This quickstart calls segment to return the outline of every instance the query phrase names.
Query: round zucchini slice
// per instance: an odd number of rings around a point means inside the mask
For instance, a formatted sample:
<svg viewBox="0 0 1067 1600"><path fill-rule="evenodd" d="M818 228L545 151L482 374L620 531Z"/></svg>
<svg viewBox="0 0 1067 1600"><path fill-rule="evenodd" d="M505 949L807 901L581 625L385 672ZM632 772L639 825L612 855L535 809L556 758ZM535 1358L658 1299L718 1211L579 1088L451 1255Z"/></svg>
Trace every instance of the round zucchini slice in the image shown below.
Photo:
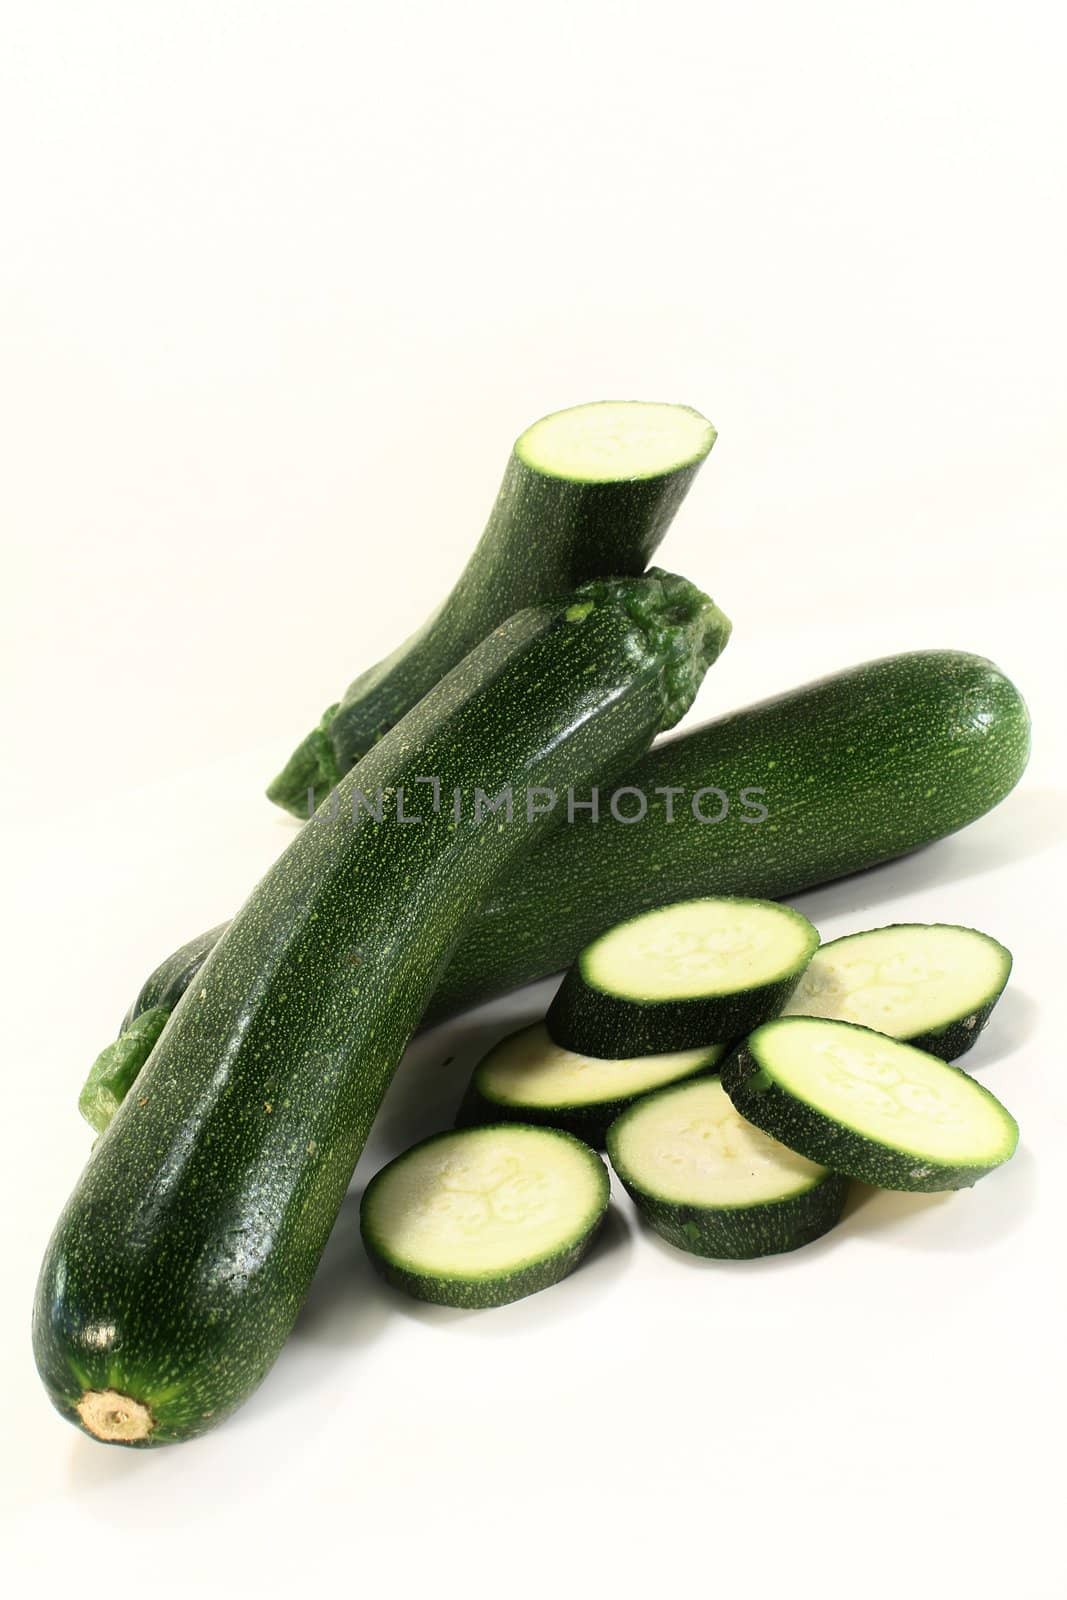
<svg viewBox="0 0 1067 1600"><path fill-rule="evenodd" d="M495 1045L476 1067L456 1119L459 1127L512 1120L561 1128L602 1149L607 1129L616 1116L637 1098L662 1087L713 1069L726 1049L717 1044L692 1050L628 1058L603 1059L570 1051L552 1041L543 1022L512 1033Z"/></svg>
<svg viewBox="0 0 1067 1600"><path fill-rule="evenodd" d="M585 1143L560 1130L515 1124L440 1133L411 1148L384 1167L368 1185L361 1203L361 1233L370 1258L388 1282L421 1300L466 1309L495 1307L517 1300L556 1283L572 1271L587 1250L608 1206L609 1182L604 1163Z"/></svg>
<svg viewBox="0 0 1067 1600"><path fill-rule="evenodd" d="M750 1259L793 1250L823 1235L839 1221L847 1193L847 1180L791 1150L746 1121L737 1112L718 1078L708 1077L651 1094L622 1113L607 1131L608 1158L647 1224L671 1244L694 1255L723 1259Z"/></svg>
<svg viewBox="0 0 1067 1600"><path fill-rule="evenodd" d="M740 1114L796 1151L839 1172L883 1188L927 1192L968 1187L1011 1157L1018 1143L1018 1129L1013 1117L990 1092L961 1070L929 1054L870 1029L837 1020L783 1016L755 1030L722 1065L722 1083Z"/></svg>
<svg viewBox="0 0 1067 1600"><path fill-rule="evenodd" d="M816 929L797 911L775 902L731 897L681 901L650 911L617 925L585 947L565 977L550 1007L546 1024L553 1041L573 1051L611 1059L683 1050L739 1038L784 1007L820 942Z"/></svg>
<svg viewBox="0 0 1067 1600"><path fill-rule="evenodd" d="M984 1027L1006 985L1013 964L1010 952L990 936L966 927L941 924L899 924L843 937L820 946L783 1012L846 1021L873 1028L950 1062L971 1048Z"/></svg>

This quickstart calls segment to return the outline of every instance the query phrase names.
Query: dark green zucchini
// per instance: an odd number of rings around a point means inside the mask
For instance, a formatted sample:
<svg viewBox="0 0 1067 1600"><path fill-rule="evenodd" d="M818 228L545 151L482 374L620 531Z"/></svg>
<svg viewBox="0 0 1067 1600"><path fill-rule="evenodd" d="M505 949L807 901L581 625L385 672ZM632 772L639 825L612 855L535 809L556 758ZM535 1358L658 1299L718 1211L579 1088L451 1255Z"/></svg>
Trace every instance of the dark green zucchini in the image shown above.
<svg viewBox="0 0 1067 1600"><path fill-rule="evenodd" d="M921 651L865 663L716 720L660 744L619 782L648 796L649 811L642 823L620 824L603 803L595 826L586 813L545 840L520 867L503 877L464 932L430 1004L425 1020L432 1022L563 967L604 927L659 903L706 893L785 897L915 850L971 823L997 805L1014 787L1026 766L1030 744L1028 713L1018 689L984 658L953 651ZM692 796L707 785L729 795L729 811L720 823L699 823L692 810ZM709 816L722 807L711 800L700 807ZM669 823L665 788L673 788Z"/></svg>
<svg viewBox="0 0 1067 1600"><path fill-rule="evenodd" d="M548 599L600 576L636 575L645 569L715 440L715 429L698 413L684 406L641 402L600 402L559 411L530 426L516 442L487 526L463 574L442 605L418 632L352 682L340 702L331 706L267 790L268 798L303 819L357 760L450 669L512 612Z"/></svg>
<svg viewBox="0 0 1067 1600"><path fill-rule="evenodd" d="M131 1094L97 1145L48 1246L35 1303L33 1349L52 1401L66 1417L107 1442L151 1445L187 1439L217 1424L253 1391L279 1352L301 1305L382 1097L464 922L495 879L554 819L523 803L527 790L579 788L637 758L657 731L681 716L729 630L722 615L684 579L662 574L592 583L567 601L530 609L510 618L385 737L283 854L235 918L173 1013ZM417 777L439 778L443 803L411 824ZM377 789L396 797L396 810L375 821L356 802ZM512 791L513 811L486 811L484 802Z"/></svg>
<svg viewBox="0 0 1067 1600"><path fill-rule="evenodd" d="M658 904L699 895L731 894L778 899L903 855L967 826L999 803L1017 784L1030 754L1030 720L1016 687L989 660L959 652L927 650L865 663L734 713L660 744L620 782L649 796L647 816L639 823L621 824L602 802L599 823L566 826L539 846L522 868L505 876L482 905L449 963L426 1014L429 1023L565 966L606 926ZM694 797L714 786L730 799L722 822L699 822L693 811ZM698 809L715 817L722 804L706 794Z"/></svg>

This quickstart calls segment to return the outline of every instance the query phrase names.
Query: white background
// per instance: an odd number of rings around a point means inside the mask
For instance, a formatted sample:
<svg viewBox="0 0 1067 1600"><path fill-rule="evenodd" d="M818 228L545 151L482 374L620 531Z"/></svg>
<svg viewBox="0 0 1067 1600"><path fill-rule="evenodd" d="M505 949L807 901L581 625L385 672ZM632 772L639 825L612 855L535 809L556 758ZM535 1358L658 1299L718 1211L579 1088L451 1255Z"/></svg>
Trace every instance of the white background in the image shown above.
<svg viewBox="0 0 1067 1600"><path fill-rule="evenodd" d="M0 93L4 596L4 1184L5 1555L22 1594L61 1584L84 1594L397 1592L1044 1596L1062 1589L1064 1044L1062 669L1065 390L1063 42L1050 5L601 4L47 3L4 8ZM869 1196L834 1234L796 1256L738 1267L695 1262L639 1233L623 1200L594 1259L566 1285L516 1307L476 1316L420 1308L374 1284L361 1254L350 1202L290 1347L247 1408L203 1442L150 1454L101 1449L54 1417L33 1374L27 1331L33 1279L50 1227L89 1149L74 1103L83 1074L151 965L176 943L230 914L292 833L260 790L328 700L438 602L480 531L514 434L545 410L597 397L681 399L709 413L721 437L662 555L709 588L735 621L734 641L701 692L696 719L871 655L934 644L990 653L1024 688L1035 718L1035 758L1021 788L989 819L912 860L801 899L826 936L906 917L986 926L1016 951L1014 983L969 1065L1018 1113L1024 1142L1012 1165L960 1197ZM465 1073L487 1040L545 1007L547 984L421 1040L405 1063L360 1179L402 1143L449 1120Z"/></svg>

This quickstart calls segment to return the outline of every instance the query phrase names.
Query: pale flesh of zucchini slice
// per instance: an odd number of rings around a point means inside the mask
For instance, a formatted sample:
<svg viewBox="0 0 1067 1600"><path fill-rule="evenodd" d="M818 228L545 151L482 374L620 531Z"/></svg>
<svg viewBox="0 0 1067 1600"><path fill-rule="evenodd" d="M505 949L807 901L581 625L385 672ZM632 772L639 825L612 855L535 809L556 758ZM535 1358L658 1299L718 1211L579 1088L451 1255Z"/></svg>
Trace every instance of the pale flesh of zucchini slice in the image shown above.
<svg viewBox="0 0 1067 1600"><path fill-rule="evenodd" d="M784 1014L830 1018L859 1024L915 1044L946 1060L955 1059L976 1040L1006 984L1012 966L1011 954L993 938L970 928L940 924L901 924L851 935L821 945L784 1010Z"/></svg>
<svg viewBox="0 0 1067 1600"><path fill-rule="evenodd" d="M422 1298L469 1306L500 1304L554 1283L575 1265L602 1218L608 1199L607 1173L601 1160L583 1142L554 1129L511 1124L439 1134L421 1143L384 1167L367 1188L361 1208L361 1226L368 1251L393 1282Z"/></svg>
<svg viewBox="0 0 1067 1600"><path fill-rule="evenodd" d="M663 402L603 401L585 404L552 413L532 425L517 439L515 452L526 465L543 474L583 482L648 479L704 459L716 439L715 429L702 415L689 407Z"/></svg>
<svg viewBox="0 0 1067 1600"><path fill-rule="evenodd" d="M609 992L647 1001L688 999L749 989L773 982L794 971L811 953L817 942L810 924L790 909L771 902L723 898L709 898L668 905L609 931L588 947L580 959L585 980Z"/></svg>
<svg viewBox="0 0 1067 1600"><path fill-rule="evenodd" d="M786 1198L810 1188L824 1176L826 1169L783 1145L740 1117L717 1078L710 1078L647 1098L623 1118L613 1140L612 1157L649 1190L667 1200L710 1207L741 1207Z"/></svg>
<svg viewBox="0 0 1067 1600"><path fill-rule="evenodd" d="M797 911L779 903L736 897L710 897L673 903L642 914L607 931L584 948L566 976L549 1009L547 1024L553 1040L571 1050L606 1057L626 1057L692 1048L714 1042L733 1042L782 1009L819 943L818 931Z"/></svg>
<svg viewBox="0 0 1067 1600"><path fill-rule="evenodd" d="M637 1097L712 1065L724 1048L720 1046L631 1058L603 1059L568 1051L552 1042L542 1022L508 1037L487 1056L475 1074L479 1089L495 1101L521 1108L544 1108L582 1106Z"/></svg>
<svg viewBox="0 0 1067 1600"><path fill-rule="evenodd" d="M510 1034L493 1047L476 1068L456 1119L460 1126L514 1119L561 1127L601 1148L608 1125L633 1100L658 1088L712 1070L726 1050L722 1045L628 1058L600 1058L567 1050L553 1042L543 1022Z"/></svg>
<svg viewBox="0 0 1067 1600"><path fill-rule="evenodd" d="M790 1016L770 1022L755 1031L723 1066L723 1084L741 1114L796 1150L849 1175L883 1187L922 1190L949 1189L968 1185L1013 1155L1019 1133L1013 1118L994 1096L962 1071L923 1051L869 1029L841 1021Z"/></svg>
<svg viewBox="0 0 1067 1600"><path fill-rule="evenodd" d="M821 1235L840 1218L848 1182L783 1145L739 1116L718 1078L706 1077L652 1094L623 1113L607 1132L610 1160L646 1220L670 1242L693 1253L724 1258L750 1258L793 1249Z"/></svg>

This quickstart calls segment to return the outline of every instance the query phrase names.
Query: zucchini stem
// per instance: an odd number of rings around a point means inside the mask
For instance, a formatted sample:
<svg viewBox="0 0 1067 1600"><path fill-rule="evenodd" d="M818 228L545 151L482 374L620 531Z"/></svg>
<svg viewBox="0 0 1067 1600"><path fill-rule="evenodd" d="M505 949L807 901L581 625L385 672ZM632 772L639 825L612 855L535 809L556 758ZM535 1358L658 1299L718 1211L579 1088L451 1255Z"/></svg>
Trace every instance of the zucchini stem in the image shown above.
<svg viewBox="0 0 1067 1600"><path fill-rule="evenodd" d="M150 1409L142 1403L113 1389L85 1391L76 1408L83 1427L97 1438L105 1442L137 1443L147 1438L155 1428L155 1420Z"/></svg>

